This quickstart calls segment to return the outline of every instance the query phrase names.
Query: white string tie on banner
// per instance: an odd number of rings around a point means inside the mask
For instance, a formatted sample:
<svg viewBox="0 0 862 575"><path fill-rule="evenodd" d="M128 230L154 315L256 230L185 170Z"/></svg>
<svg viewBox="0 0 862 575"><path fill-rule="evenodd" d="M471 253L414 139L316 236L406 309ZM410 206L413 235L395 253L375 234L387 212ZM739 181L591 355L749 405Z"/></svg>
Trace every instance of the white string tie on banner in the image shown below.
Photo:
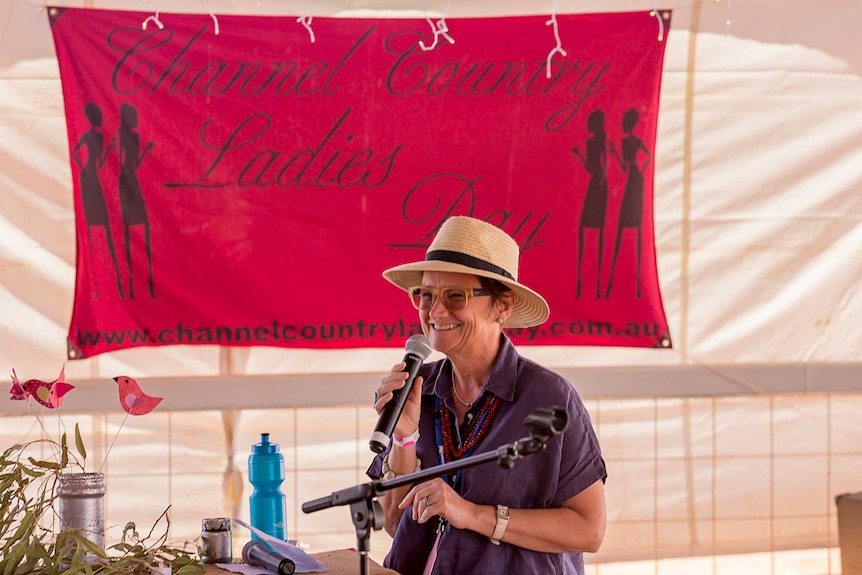
<svg viewBox="0 0 862 575"><path fill-rule="evenodd" d="M142 30L146 30L149 23L152 22L157 25L158 29L163 29L164 26L159 19L159 12L157 11L154 15L147 17L142 23Z"/></svg>
<svg viewBox="0 0 862 575"><path fill-rule="evenodd" d="M315 43L316 40L314 32L311 25L313 18L311 15L307 14L296 19L296 21L304 27L305 27L309 34L311 43Z"/></svg>
<svg viewBox="0 0 862 575"><path fill-rule="evenodd" d="M549 53L546 60L546 78L551 79L551 62L555 53L560 53L563 57L567 57L567 52L562 48L556 16L556 0L553 0L551 18L545 22L545 26L552 25L556 44L554 48Z"/></svg>
<svg viewBox="0 0 862 575"><path fill-rule="evenodd" d="M146 30L149 23L152 22L157 25L158 29L164 29L164 24L160 21L159 16L160 13L155 4L155 0L150 0L151 5L153 10L154 10L154 14L145 19L142 23L142 29Z"/></svg>
<svg viewBox="0 0 862 575"><path fill-rule="evenodd" d="M662 42L664 38L664 25L663 18L659 12L657 5L657 0L655 0L653 9L650 13L650 16L654 16L658 23L659 32L658 33L658 42Z"/></svg>
<svg viewBox="0 0 862 575"><path fill-rule="evenodd" d="M733 23L733 19L731 9L731 0L727 0L726 7L726 19L725 23L726 25L726 29L725 36L729 35Z"/></svg>
<svg viewBox="0 0 862 575"><path fill-rule="evenodd" d="M205 10L206 9L214 24L214 31L215 35L219 35L220 31L219 26L219 22L217 17L211 9L210 9L206 0L200 0Z"/></svg>
<svg viewBox="0 0 862 575"><path fill-rule="evenodd" d="M303 26L305 28L309 35L311 43L316 43L316 37L312 26L313 16L311 16L311 11L314 4L314 0L311 0L306 9L305 14L296 18L296 22ZM290 2L285 2L284 12L292 12L290 6Z"/></svg>
<svg viewBox="0 0 862 575"><path fill-rule="evenodd" d="M47 7L47 0L43 0L40 2L29 1L19 0L18 2L21 7L30 6L36 7L40 12Z"/></svg>
<svg viewBox="0 0 862 575"><path fill-rule="evenodd" d="M418 44L423 51L429 51L434 49L437 45L439 41L439 37L443 36L450 44L454 44L454 39L448 34L448 26L445 21L445 18L449 11L450 5L449 0L447 0L446 7L443 14L436 23L432 21L428 14L427 1L425 7L425 19L431 28L433 37L433 41L430 45L426 46L423 40L419 40Z"/></svg>

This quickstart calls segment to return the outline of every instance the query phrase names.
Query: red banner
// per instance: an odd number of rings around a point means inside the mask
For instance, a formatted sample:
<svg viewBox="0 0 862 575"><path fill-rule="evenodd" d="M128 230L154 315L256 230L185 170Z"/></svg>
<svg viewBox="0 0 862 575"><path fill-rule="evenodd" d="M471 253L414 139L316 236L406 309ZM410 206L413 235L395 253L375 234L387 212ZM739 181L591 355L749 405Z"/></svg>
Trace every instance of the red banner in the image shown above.
<svg viewBox="0 0 862 575"><path fill-rule="evenodd" d="M436 45L426 20L314 18L307 29L291 18L219 16L217 29L209 15L162 15L156 22L147 13L52 8L49 12L60 67L72 163L78 251L75 302L69 333L69 357L75 359L135 346L202 344L330 348L399 346L420 327L407 297L380 277L386 267L420 259L440 224L450 215L471 215L501 226L519 242L522 251L520 278L550 301L551 319L541 327L508 331L517 344L670 347L657 276L652 212L654 155L659 93L665 41L658 41L659 22L646 12L557 16L561 53L547 16L449 20L437 24ZM667 37L669 15L661 28Z"/></svg>

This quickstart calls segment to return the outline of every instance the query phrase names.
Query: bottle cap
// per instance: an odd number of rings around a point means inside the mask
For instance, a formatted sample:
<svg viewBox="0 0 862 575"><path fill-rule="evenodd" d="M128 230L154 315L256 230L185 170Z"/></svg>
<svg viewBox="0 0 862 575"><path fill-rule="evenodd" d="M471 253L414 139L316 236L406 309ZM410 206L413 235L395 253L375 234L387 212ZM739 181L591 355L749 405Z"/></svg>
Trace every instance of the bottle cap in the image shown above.
<svg viewBox="0 0 862 575"><path fill-rule="evenodd" d="M261 442L253 445L252 450L252 454L275 454L279 452L279 448L278 444L270 443L269 438L269 433L261 433Z"/></svg>

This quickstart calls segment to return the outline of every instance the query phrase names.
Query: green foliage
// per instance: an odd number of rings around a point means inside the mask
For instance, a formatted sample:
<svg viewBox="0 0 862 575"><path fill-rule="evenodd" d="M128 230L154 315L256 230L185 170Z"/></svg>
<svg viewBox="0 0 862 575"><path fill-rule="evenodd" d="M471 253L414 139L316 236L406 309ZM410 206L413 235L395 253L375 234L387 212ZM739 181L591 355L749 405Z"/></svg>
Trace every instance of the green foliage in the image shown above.
<svg viewBox="0 0 862 575"><path fill-rule="evenodd" d="M180 549L165 544L170 523L166 509L145 537L140 537L133 522L125 526L120 542L105 550L90 541L77 529L65 529L55 533L51 526L59 524L54 508L57 479L61 472L80 469L83 473L87 454L77 424L75 430L75 453L70 452L66 436L62 435L59 444L46 438L22 445L17 444L5 450L0 458L0 575L147 575L150 566L171 565L172 572L179 575L196 575L205 571L188 542ZM38 459L26 453L47 447L53 454L51 458ZM162 535L154 538L153 533L163 519L167 524Z"/></svg>

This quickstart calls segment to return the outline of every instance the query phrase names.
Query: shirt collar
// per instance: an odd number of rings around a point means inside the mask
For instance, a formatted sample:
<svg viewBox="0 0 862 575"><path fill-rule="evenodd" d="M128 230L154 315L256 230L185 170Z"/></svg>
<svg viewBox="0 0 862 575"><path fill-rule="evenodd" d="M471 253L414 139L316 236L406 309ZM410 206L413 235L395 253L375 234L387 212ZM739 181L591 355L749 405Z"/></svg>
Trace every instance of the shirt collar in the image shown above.
<svg viewBox="0 0 862 575"><path fill-rule="evenodd" d="M501 399L507 401L514 401L517 376L518 353L511 341L505 334L501 334L501 345L490 374L482 391L489 391ZM451 403L454 399L452 395L451 360L445 358L434 383L434 392L443 402Z"/></svg>

